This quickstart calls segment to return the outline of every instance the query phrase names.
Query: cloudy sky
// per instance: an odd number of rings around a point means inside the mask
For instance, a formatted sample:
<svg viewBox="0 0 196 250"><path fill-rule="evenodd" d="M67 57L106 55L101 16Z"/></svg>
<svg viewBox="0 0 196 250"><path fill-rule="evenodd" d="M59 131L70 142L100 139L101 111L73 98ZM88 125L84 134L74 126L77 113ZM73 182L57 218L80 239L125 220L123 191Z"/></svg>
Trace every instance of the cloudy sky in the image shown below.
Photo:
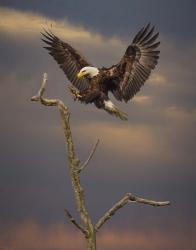
<svg viewBox="0 0 196 250"><path fill-rule="evenodd" d="M40 85L43 72L47 72L49 77L46 96L61 98L70 109L72 130L76 149L81 161L85 160L97 138L101 141L93 160L82 176L82 183L85 189L87 207L94 222L109 208L127 192L147 198L158 200L171 200L171 206L156 208L136 204L125 207L109 222L105 225L98 235L98 249L107 250L126 250L130 249L141 250L183 250L188 248L192 250L196 249L196 186L195 182L196 170L196 73L195 69L196 53L196 36L195 21L196 4L194 0L180 1L175 0L155 1L117 0L99 1L44 1L0 0L0 72L1 76L0 89L1 112L0 135L0 153L1 157L0 174L0 249L19 250L23 249L34 250L78 250L86 247L82 237L64 217L63 211L66 206L77 218L67 167L66 153L58 111L54 108L49 108L30 102L30 97L36 93ZM114 102L123 110L128 113L129 118L128 122L123 122L89 105L85 106L73 101L67 88L67 79L56 63L46 52L40 39L40 30L48 27L63 40L70 43L87 57L94 65L107 66L118 62L136 32L149 21L156 26L156 30L160 32L161 54L158 66L146 84L132 101L126 104L118 102L111 97Z"/></svg>

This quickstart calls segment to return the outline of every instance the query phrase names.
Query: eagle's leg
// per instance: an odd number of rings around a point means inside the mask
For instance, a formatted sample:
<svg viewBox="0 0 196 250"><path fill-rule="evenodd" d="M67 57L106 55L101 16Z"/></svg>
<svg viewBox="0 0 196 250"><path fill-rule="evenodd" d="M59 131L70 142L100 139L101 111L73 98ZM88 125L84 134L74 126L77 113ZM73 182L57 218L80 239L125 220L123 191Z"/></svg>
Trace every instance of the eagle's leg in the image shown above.
<svg viewBox="0 0 196 250"><path fill-rule="evenodd" d="M69 89L74 99L74 101L77 100L81 100L82 96L80 93L81 92L72 85L69 85Z"/></svg>

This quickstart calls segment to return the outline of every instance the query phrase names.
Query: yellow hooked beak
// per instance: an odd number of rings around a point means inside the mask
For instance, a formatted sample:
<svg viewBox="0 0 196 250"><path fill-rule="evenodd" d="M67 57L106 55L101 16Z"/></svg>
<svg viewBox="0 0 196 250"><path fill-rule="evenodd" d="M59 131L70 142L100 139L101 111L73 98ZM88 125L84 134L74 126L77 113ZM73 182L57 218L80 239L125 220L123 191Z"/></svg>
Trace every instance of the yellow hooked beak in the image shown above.
<svg viewBox="0 0 196 250"><path fill-rule="evenodd" d="M79 72L77 75L78 80L79 79L85 76L86 75L88 74L85 72Z"/></svg>

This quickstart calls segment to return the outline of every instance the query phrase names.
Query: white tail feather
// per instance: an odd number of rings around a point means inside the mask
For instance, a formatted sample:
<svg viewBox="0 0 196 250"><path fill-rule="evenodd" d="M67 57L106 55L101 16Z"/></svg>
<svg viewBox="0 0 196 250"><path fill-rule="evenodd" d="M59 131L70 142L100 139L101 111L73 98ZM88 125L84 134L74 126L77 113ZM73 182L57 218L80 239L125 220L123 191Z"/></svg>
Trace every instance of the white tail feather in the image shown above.
<svg viewBox="0 0 196 250"><path fill-rule="evenodd" d="M111 114L116 116L117 117L118 117L122 120L127 120L128 118L127 119L127 114L121 111L109 100L108 101L104 101L104 106L105 104L104 108L107 112Z"/></svg>

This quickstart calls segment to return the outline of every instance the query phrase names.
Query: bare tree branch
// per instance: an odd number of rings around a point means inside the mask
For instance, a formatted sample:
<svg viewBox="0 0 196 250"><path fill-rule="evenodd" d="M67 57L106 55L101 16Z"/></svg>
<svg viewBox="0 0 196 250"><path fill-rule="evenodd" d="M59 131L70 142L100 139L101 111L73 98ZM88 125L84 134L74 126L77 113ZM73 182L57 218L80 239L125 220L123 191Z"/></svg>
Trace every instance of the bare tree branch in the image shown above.
<svg viewBox="0 0 196 250"><path fill-rule="evenodd" d="M43 94L44 94L47 82L47 74L45 73L43 77L43 80L39 91L37 95L32 97L31 100L34 101L41 102L43 105L48 106L56 106L59 110L61 118L61 121L64 133L65 143L67 147L67 151L70 175L76 203L77 209L84 226L84 228L86 232L87 246L87 250L96 250L96 235L93 224L92 223L87 211L85 204L84 193L80 183L80 176L78 171L79 165L79 160L75 153L74 147L71 130L69 120L70 114L67 107L64 104L61 100L57 99L49 99L43 98Z"/></svg>
<svg viewBox="0 0 196 250"><path fill-rule="evenodd" d="M170 202L168 201L157 201L146 199L132 195L133 194L128 194L130 195L129 202L134 202L141 203L149 205L156 207L170 205Z"/></svg>
<svg viewBox="0 0 196 250"><path fill-rule="evenodd" d="M99 143L99 140L97 141L90 154L86 161L79 167L80 162L78 158L75 153L74 147L70 125L69 120L70 114L68 109L61 100L57 99L49 99L43 98L47 83L47 75L48 74L44 73L42 83L37 95L32 97L31 100L38 102L46 106L57 106L60 113L62 125L64 133L65 141L67 147L67 151L69 166L69 170L77 209L79 213L83 225L78 224L69 212L69 211L65 209L65 213L69 219L85 236L87 243L87 250L96 250L96 233L119 209L123 207L129 203L134 202L141 203L157 207L158 206L163 206L171 204L169 201L158 201L150 200L138 197L130 193L128 193L120 200L99 219L95 226L92 223L85 205L85 202L83 189L80 183L80 172L86 168L89 162L93 156Z"/></svg>
<svg viewBox="0 0 196 250"><path fill-rule="evenodd" d="M170 205L170 202L168 201L161 202L159 201L150 200L138 197L130 193L128 193L120 200L110 209L104 214L102 218L100 218L98 222L97 222L95 226L95 230L98 231L100 227L108 221L118 210L126 205L131 202L134 202L141 203L153 206L161 206Z"/></svg>
<svg viewBox="0 0 196 250"><path fill-rule="evenodd" d="M41 85L41 86L37 94L38 95L33 96L31 99L31 101L39 102L40 101L43 105L48 106L58 106L58 104L60 104L64 106L63 102L57 99L49 99L43 98L43 95L45 91L48 79L47 74L48 73L44 73L43 75L43 79Z"/></svg>
<svg viewBox="0 0 196 250"><path fill-rule="evenodd" d="M87 232L81 225L76 222L76 220L75 220L67 209L64 209L65 213L65 215L69 218L70 222L74 224L85 236L87 236Z"/></svg>
<svg viewBox="0 0 196 250"><path fill-rule="evenodd" d="M91 160L96 150L99 143L99 138L96 143L92 149L90 154L86 161L82 164L78 171L79 173L85 169L88 165L90 160Z"/></svg>
<svg viewBox="0 0 196 250"><path fill-rule="evenodd" d="M31 101L39 101L43 94L45 90L47 84L47 80L48 76L47 78L47 73L44 73L43 76L43 78L41 86L37 94L38 95L33 96L31 99Z"/></svg>

